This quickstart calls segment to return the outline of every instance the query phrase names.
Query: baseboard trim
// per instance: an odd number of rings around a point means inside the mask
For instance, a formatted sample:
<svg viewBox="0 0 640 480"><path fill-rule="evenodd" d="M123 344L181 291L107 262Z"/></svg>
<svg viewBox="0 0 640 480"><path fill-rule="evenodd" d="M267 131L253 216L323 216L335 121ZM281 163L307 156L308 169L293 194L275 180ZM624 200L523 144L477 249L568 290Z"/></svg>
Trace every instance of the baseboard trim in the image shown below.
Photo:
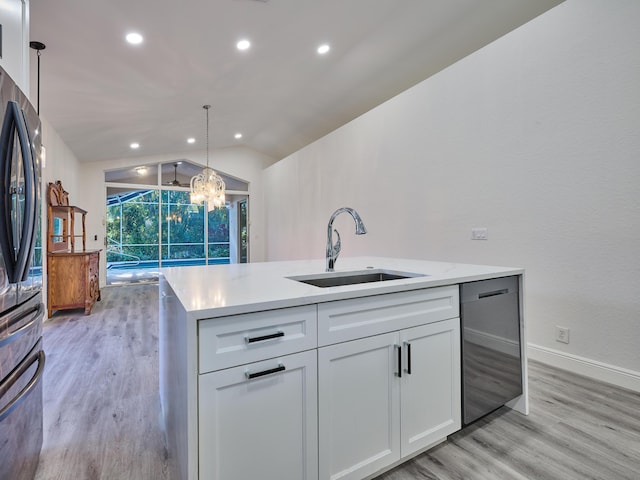
<svg viewBox="0 0 640 480"><path fill-rule="evenodd" d="M529 343L527 351L529 359L536 360L546 364L605 382L640 393L640 372L635 371L575 355Z"/></svg>

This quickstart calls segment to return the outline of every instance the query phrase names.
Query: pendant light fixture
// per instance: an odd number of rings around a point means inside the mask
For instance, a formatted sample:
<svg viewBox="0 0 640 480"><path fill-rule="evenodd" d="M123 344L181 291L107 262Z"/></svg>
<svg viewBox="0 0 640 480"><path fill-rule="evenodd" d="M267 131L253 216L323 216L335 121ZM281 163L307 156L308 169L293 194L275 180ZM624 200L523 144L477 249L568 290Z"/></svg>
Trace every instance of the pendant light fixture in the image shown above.
<svg viewBox="0 0 640 480"><path fill-rule="evenodd" d="M190 195L191 203L201 203L206 200L208 212L216 208L221 208L225 207L225 183L221 177L209 166L209 113L210 105L204 105L203 108L206 113L206 166L201 173L191 178L190 187L191 192Z"/></svg>
<svg viewBox="0 0 640 480"><path fill-rule="evenodd" d="M44 43L37 41L30 41L30 48L36 50L37 54L37 110L38 116L40 113L40 63L41 51L47 47Z"/></svg>

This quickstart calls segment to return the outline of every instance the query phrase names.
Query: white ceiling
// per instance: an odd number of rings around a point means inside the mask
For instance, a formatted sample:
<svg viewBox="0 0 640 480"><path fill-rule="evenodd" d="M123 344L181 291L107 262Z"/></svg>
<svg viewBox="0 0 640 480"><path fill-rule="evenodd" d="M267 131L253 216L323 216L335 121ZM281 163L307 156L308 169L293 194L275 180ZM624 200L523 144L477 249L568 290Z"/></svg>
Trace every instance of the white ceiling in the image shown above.
<svg viewBox="0 0 640 480"><path fill-rule="evenodd" d="M205 120L203 104L212 104L210 147L217 148L242 144L279 159L308 144L554 6L563 0L120 0L98 1L72 0L31 0L31 39L47 44L41 56L40 113L50 122L81 162L204 149ZM36 102L37 56L31 51L31 91ZM139 31L145 38L143 45L131 46L123 38L130 31ZM234 47L240 38L249 38L253 47L244 53ZM321 57L314 51L322 41L331 44L331 52ZM130 150L131 142L140 142L140 150ZM197 138L196 144L186 145L189 135ZM236 131L245 135L240 141L233 138Z"/></svg>

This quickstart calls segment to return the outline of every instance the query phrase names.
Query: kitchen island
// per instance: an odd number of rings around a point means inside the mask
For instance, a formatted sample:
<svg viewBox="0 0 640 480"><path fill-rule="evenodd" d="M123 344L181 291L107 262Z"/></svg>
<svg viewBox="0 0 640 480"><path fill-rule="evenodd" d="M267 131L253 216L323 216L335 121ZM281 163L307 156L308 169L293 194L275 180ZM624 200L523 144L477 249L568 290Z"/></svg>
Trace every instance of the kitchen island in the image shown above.
<svg viewBox="0 0 640 480"><path fill-rule="evenodd" d="M324 260L273 262L164 269L160 281L160 393L170 458L176 479L231 480L250 478L289 480L335 479L356 480L371 478L434 446L461 428L459 284L516 275L520 284L520 345L526 345L522 306L523 269L375 257L341 258L331 278L343 276L350 272L383 272L389 280L320 288L300 281L315 276L324 277ZM528 414L526 351L521 349L523 394L508 405Z"/></svg>

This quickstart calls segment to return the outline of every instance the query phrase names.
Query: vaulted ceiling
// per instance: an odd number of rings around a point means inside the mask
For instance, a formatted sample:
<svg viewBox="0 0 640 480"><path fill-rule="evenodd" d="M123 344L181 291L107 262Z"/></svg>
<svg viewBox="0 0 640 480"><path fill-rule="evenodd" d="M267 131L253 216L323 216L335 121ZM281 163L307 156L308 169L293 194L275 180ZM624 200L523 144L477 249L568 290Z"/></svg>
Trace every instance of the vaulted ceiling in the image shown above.
<svg viewBox="0 0 640 480"><path fill-rule="evenodd" d="M290 154L562 2L558 0L183 0L133 0L86 1L74 0L31 0L31 39L47 44L41 56L40 110L81 162L189 151L204 148L205 124L204 104L211 104L211 148L244 145L278 159ZM36 92L37 70L36 55L31 53L31 92ZM126 43L125 34L138 31L145 39L139 46ZM243 52L235 48L239 39L250 39L251 47ZM330 44L330 51L322 56L315 50L322 43ZM140 145L135 151L129 147L134 141ZM195 137L195 143L187 144L188 137Z"/></svg>

